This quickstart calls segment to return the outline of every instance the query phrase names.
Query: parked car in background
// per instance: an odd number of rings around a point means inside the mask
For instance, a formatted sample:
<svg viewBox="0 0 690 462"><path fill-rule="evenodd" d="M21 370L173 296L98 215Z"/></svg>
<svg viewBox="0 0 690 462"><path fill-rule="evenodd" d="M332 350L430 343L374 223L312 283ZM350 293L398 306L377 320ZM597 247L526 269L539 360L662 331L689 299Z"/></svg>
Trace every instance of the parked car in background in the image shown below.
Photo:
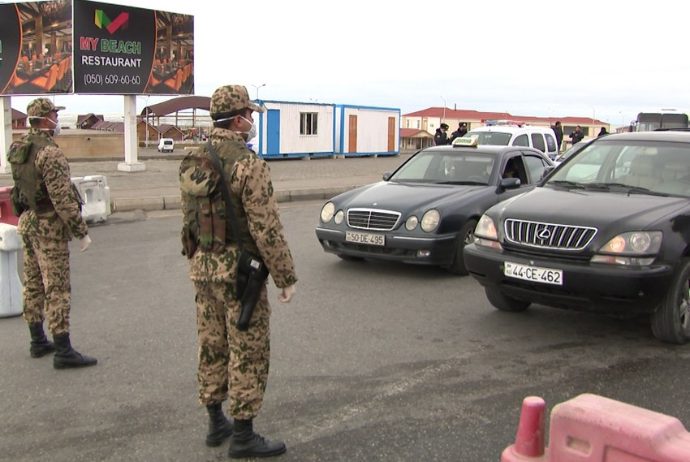
<svg viewBox="0 0 690 462"><path fill-rule="evenodd" d="M473 232L479 218L488 207L532 189L552 163L542 152L526 147L480 146L473 138L459 138L451 145L430 147L416 153L394 172L383 174L383 181L341 194L331 199L322 207L316 231L316 235L324 250L346 260L360 260L368 258L444 267L454 274L463 275L467 274L462 256L464 246L473 241Z"/></svg>
<svg viewBox="0 0 690 462"><path fill-rule="evenodd" d="M665 131L615 134L598 139L564 162L535 189L491 208L481 217L475 231L475 243L464 247L465 265L472 276L484 286L489 302L499 310L517 312L526 310L533 303L556 307L599 312L619 316L650 315L653 334L662 341L679 344L690 342L690 132Z"/></svg>
<svg viewBox="0 0 690 462"><path fill-rule="evenodd" d="M171 138L162 138L159 140L158 149L157 147L158 152L173 152L174 150L174 140Z"/></svg>
<svg viewBox="0 0 690 462"><path fill-rule="evenodd" d="M487 121L487 126L475 128L468 132L465 136L477 136L481 145L518 146L532 147L544 153L551 159L555 159L558 153L555 134L550 127L536 126L530 126L518 121Z"/></svg>

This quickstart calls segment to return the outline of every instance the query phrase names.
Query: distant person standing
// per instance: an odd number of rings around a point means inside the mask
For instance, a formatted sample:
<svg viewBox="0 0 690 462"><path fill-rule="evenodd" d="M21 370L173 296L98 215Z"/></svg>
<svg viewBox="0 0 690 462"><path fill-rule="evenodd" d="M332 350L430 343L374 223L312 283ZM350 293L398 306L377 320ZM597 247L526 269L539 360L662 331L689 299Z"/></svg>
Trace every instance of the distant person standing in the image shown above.
<svg viewBox="0 0 690 462"><path fill-rule="evenodd" d="M451 143L457 138L460 138L464 136L467 132L467 127L466 123L462 122L458 124L458 129L451 134L450 144Z"/></svg>
<svg viewBox="0 0 690 462"><path fill-rule="evenodd" d="M561 150L563 138L564 134L563 133L562 125L560 121L556 121L556 123L551 127L553 130L556 137L557 147L557 151L560 152Z"/></svg>
<svg viewBox="0 0 690 462"><path fill-rule="evenodd" d="M584 134L582 131L581 126L578 125L574 130L569 136L571 140L572 145L576 144L584 138Z"/></svg>
<svg viewBox="0 0 690 462"><path fill-rule="evenodd" d="M8 154L14 184L12 199L15 211L19 216L18 233L22 235L24 256L23 316L27 323L31 334L30 355L34 358L39 358L55 351L53 363L55 369L73 368L96 365L97 359L78 353L72 348L70 340L70 323L71 291L68 241L73 237L80 239L80 251L88 250L91 242L86 224L81 213L81 200L72 185L69 165L63 153L52 138L60 132L57 112L65 107L56 107L48 98L37 98L28 104L27 113L31 127L27 135L12 145ZM48 321L48 327L53 336L54 344L46 338L43 327L45 317Z"/></svg>
<svg viewBox="0 0 690 462"><path fill-rule="evenodd" d="M448 145L447 131L449 128L448 124L442 123L439 129L437 129L434 137L434 141L436 145Z"/></svg>

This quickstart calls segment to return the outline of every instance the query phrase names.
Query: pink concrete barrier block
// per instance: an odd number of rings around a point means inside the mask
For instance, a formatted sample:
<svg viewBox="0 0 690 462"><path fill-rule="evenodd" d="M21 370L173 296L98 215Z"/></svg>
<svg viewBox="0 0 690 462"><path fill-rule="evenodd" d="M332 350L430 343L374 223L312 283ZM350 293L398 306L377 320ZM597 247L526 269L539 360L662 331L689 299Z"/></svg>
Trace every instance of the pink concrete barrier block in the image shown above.
<svg viewBox="0 0 690 462"><path fill-rule="evenodd" d="M551 416L549 448L550 461L561 462L690 462L690 435L678 419L662 414L592 394L583 394L573 399L555 406Z"/></svg>
<svg viewBox="0 0 690 462"><path fill-rule="evenodd" d="M501 462L690 462L690 435L678 419L662 414L592 394L584 394L555 406L551 414L549 447L540 451L543 446L538 423L540 412L538 398L531 397L524 399L516 443L503 451Z"/></svg>

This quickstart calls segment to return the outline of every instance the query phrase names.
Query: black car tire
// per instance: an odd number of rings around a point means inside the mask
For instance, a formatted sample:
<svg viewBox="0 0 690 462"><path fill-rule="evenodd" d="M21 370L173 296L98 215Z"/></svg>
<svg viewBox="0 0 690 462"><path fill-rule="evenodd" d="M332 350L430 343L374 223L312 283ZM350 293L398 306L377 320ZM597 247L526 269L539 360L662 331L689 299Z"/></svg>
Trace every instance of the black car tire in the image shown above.
<svg viewBox="0 0 690 462"><path fill-rule="evenodd" d="M500 311L511 312L520 312L525 311L532 303L515 299L507 296L495 288L486 287L485 291L487 298L492 305Z"/></svg>
<svg viewBox="0 0 690 462"><path fill-rule="evenodd" d="M652 315L652 330L655 337L664 342L676 344L686 344L690 339L690 259L684 258L681 262L669 288L668 292L659 306Z"/></svg>
<svg viewBox="0 0 690 462"><path fill-rule="evenodd" d="M463 276L468 275L469 273L465 265L463 254L463 250L466 245L474 241L474 231L478 221L474 219L470 219L462 227L458 235L458 240L454 260L448 268L448 271L453 274Z"/></svg>
<svg viewBox="0 0 690 462"><path fill-rule="evenodd" d="M336 254L339 258L345 261L362 261L365 259L361 257L357 257L346 255L340 254Z"/></svg>

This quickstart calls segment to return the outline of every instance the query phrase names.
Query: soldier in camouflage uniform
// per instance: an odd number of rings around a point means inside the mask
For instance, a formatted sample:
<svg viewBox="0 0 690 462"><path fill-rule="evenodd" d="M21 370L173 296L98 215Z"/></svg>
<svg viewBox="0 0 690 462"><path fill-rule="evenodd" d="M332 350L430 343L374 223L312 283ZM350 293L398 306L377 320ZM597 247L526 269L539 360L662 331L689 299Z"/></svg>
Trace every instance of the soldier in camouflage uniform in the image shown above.
<svg viewBox="0 0 690 462"><path fill-rule="evenodd" d="M65 107L56 107L48 98L38 98L29 103L27 111L31 127L27 135L11 145L8 156L15 185L12 194L12 200L15 211L19 216L18 232L23 240L24 264L23 316L29 326L31 336L30 355L36 359L55 351L53 365L57 369L91 366L97 363L96 359L80 354L70 346L70 320L71 292L68 242L73 236L81 240L80 250L84 251L91 245L87 226L82 217L80 208L81 200L71 182L70 169L66 158L52 138L59 132L58 111ZM46 338L43 328L43 320L48 318L48 327L53 336L54 344Z"/></svg>
<svg viewBox="0 0 690 462"><path fill-rule="evenodd" d="M287 450L283 441L269 441L254 432L252 423L261 406L268 379L270 344L269 322L271 311L264 282L248 330L244 331L236 327L241 305L236 294L237 264L240 253L229 217L226 221L225 206L220 188L228 187L244 249L262 258L280 292L279 301L286 303L291 300L297 280L293 260L284 235L267 163L245 145L254 129L252 111L263 112L262 108L251 102L245 86L229 85L217 89L211 98L210 114L215 123L209 138L221 163L226 184L217 184L219 180L205 146L188 155L180 167L183 221L183 252L189 258L190 276L195 285L197 310L199 400L208 409L209 428L206 438L206 445L217 446L232 434L228 455L233 458L266 457L283 454ZM230 397L228 412L235 420L231 423L223 414L222 404Z"/></svg>

